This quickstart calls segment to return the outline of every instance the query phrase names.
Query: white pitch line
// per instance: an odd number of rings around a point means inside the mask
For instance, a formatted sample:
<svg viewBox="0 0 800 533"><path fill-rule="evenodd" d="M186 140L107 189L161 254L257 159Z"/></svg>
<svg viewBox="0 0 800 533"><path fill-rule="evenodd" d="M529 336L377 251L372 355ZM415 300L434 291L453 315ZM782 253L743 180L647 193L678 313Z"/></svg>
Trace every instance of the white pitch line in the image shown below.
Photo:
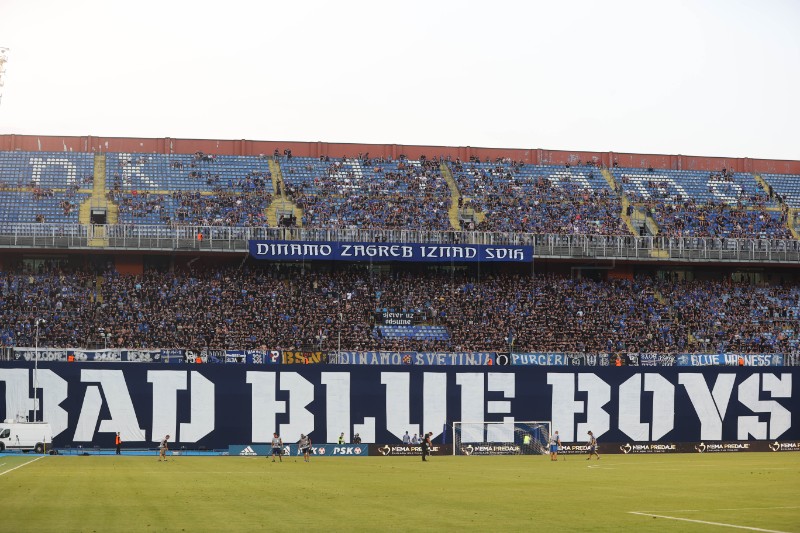
<svg viewBox="0 0 800 533"><path fill-rule="evenodd" d="M602 463L611 466L627 466L634 467L638 469L645 467L656 464L664 464L675 465L675 462L665 462L651 462L644 465L640 463L612 463L614 462ZM728 465L722 464L699 463L691 465L693 467L701 466L706 467L725 467ZM737 466L749 466L747 465L741 465L737 462ZM653 469L655 470L661 469L657 467ZM600 464L596 460L595 463Z"/></svg>
<svg viewBox="0 0 800 533"><path fill-rule="evenodd" d="M661 515L648 513L636 512L632 511L628 513L631 514L681 521L726 527L756 531L767 533L790 533L785 531L772 530L754 527L723 523L708 521Z"/></svg>
<svg viewBox="0 0 800 533"><path fill-rule="evenodd" d="M222 474L227 475L264 475L264 471L247 471L243 472L231 471L172 471L171 474L180 474L203 475L209 474L218 475ZM148 472L150 473L168 471L168 469L158 469Z"/></svg>
<svg viewBox="0 0 800 533"><path fill-rule="evenodd" d="M767 507L748 507L726 508L702 509L689 509L667 510L662 510L657 512L667 513L686 512L699 512L722 511L756 510L790 509L798 509L800 506L771 506ZM641 511L638 513L646 513L645 511Z"/></svg>
<svg viewBox="0 0 800 533"><path fill-rule="evenodd" d="M599 464L587 465L587 468L612 469L614 469L609 467L615 467L618 465L615 463L605 463ZM662 472L671 471L675 471L686 472L685 468L659 468L661 467L652 469L654 471Z"/></svg>
<svg viewBox="0 0 800 533"><path fill-rule="evenodd" d="M796 509L800 508L800 506L776 506L772 507L749 507L729 508L711 509L717 511L727 511L748 510L760 510L783 509Z"/></svg>
<svg viewBox="0 0 800 533"><path fill-rule="evenodd" d="M15 470L45 457L46 456L40 456L27 462L10 469L3 472L0 472L0 476L4 475Z"/></svg>

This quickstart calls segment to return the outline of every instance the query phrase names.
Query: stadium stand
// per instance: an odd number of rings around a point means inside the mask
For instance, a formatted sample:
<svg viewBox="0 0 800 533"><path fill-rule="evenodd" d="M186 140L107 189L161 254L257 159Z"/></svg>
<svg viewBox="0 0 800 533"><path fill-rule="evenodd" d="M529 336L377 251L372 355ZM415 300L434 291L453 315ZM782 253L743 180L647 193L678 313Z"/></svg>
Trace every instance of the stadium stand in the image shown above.
<svg viewBox="0 0 800 533"><path fill-rule="evenodd" d="M106 178L110 191L108 197L119 204L119 223L160 225L161 224L235 226L258 226L266 224L266 211L272 200L273 186L268 161L263 158L248 156L214 156L198 152L194 154L157 154L107 153Z"/></svg>
<svg viewBox="0 0 800 533"><path fill-rule="evenodd" d="M800 175L791 175L771 174L767 173L761 175L775 194L777 194L788 207L795 209L800 208Z"/></svg>
<svg viewBox="0 0 800 533"><path fill-rule="evenodd" d="M501 157L492 161L448 159L370 158L368 154L339 158L319 157L210 155L199 151L192 154L165 154L112 152L105 155L105 167L95 167L95 154L72 152L0 152L0 224L45 222L59 224L89 223L79 212L81 207L100 198L120 211L109 223L161 226L277 227L273 199L280 199L284 210L299 216L291 222L309 229L399 229L445 231L457 229L540 234L624 236L634 234L670 237L757 238L790 239L795 236L800 197L800 176L765 174L761 177L745 173L618 168L604 169L594 165L531 165ZM639 226L630 223L630 215L638 215Z"/></svg>
<svg viewBox="0 0 800 533"><path fill-rule="evenodd" d="M303 211L302 227L312 228L360 228L365 229L390 228L445 230L450 229L448 210L450 203L449 192L437 162L427 160L413 161L403 158L391 160L361 156L357 158L329 158L281 157L280 162L288 194Z"/></svg>
<svg viewBox="0 0 800 533"><path fill-rule="evenodd" d="M98 278L95 274L45 267L36 272L8 271L0 274L0 337L6 346L33 346L33 317L47 320L39 335L39 346L74 347L96 346L99 330L111 333L108 347L147 348L180 347L188 348L366 350L467 351L573 352L715 353L721 349L734 349L743 353L769 353L798 351L800 335L800 285L759 286L743 282L659 280L648 276L630 280L595 281L551 276L532 277L515 274L491 273L478 277L462 272L394 272L388 275L374 275L364 268L348 267L336 271L272 264L243 267L205 267L183 272L148 271L142 276L125 276L108 269ZM376 302L382 307L417 310L418 322L411 326L385 326L376 322Z"/></svg>
<svg viewBox="0 0 800 533"><path fill-rule="evenodd" d="M67 152L21 152L0 152L0 224L33 223L77 224L80 205L90 197L93 177L94 154Z"/></svg>
<svg viewBox="0 0 800 533"><path fill-rule="evenodd" d="M760 178L764 180L766 186L771 196L774 196L782 205L788 219L790 230L795 238L800 239L800 175L791 175L763 174Z"/></svg>
<svg viewBox="0 0 800 533"><path fill-rule="evenodd" d="M88 245L100 248L94 258L40 263L32 271L25 252L0 258L0 346L31 346L34 342L34 319L45 318L38 344L44 347L97 347L101 330L103 346L126 348L150 348L389 351L613 353L705 353L731 349L743 353L797 353L800 349L800 287L795 273L768 286L765 276L736 283L729 267L682 282L651 265L585 280L565 266L526 272L527 266L460 265L334 265L215 260L197 262L191 270L171 261L130 260L138 268L118 268L136 253L100 254L114 228ZM112 152L108 153L0 151L0 225L5 228L35 223L88 227L84 206L107 205L120 211L108 223L124 233L133 227L175 228L190 245L164 238L181 253L204 253L197 241L197 226L217 226L207 238L230 227L257 227L247 238L287 239L299 234L276 229L275 204L298 215L297 224L322 239L355 238L358 229L447 231L447 243L476 236L492 244L524 242L519 233L535 233L554 242L553 255L575 254L570 242L576 234L624 248L634 241L690 248L695 237L715 237L702 242L721 260L728 258L725 238L790 239L800 204L800 175L598 167L594 164L527 164L507 158L371 158L365 153L352 157L294 157L289 150L271 156ZM767 250L767 260L787 262L788 240L768 248L757 242L736 243L729 259L738 260L737 250ZM413 310L413 325L382 322L381 309ZM657 250L646 259L670 259L669 250ZM391 237L400 241L415 232L396 231ZM456 228L503 233L456 232ZM375 230L371 238L387 239Z"/></svg>
<svg viewBox="0 0 800 533"><path fill-rule="evenodd" d="M630 233L620 218L621 208L620 200L603 177L599 169L592 166L573 168L561 166L541 166L525 165L504 158L493 163L473 160L468 162L455 161L448 164L464 198L464 203L479 213L476 218L477 228L488 231L605 235L625 235Z"/></svg>
<svg viewBox="0 0 800 533"><path fill-rule="evenodd" d="M736 173L725 170L718 172L614 168L612 174L634 206L644 209L647 215L655 221L658 234L670 237L686 237L765 238L791 239L792 235L787 226L786 212L771 198L768 192L761 188L751 174Z"/></svg>

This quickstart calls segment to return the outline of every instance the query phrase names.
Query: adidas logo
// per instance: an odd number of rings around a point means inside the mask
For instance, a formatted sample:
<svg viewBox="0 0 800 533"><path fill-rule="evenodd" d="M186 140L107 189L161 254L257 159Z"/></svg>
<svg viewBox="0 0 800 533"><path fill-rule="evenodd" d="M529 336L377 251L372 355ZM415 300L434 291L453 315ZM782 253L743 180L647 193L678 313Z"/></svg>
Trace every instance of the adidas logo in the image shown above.
<svg viewBox="0 0 800 533"><path fill-rule="evenodd" d="M251 446L248 446L242 450L242 451L238 454L242 456L257 455L257 453L253 450Z"/></svg>

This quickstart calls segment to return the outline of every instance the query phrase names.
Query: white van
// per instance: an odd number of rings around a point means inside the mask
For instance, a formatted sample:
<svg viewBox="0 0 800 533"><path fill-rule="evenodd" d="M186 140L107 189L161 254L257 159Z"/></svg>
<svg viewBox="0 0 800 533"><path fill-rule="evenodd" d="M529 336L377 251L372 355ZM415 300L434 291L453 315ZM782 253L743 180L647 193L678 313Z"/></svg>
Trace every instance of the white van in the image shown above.
<svg viewBox="0 0 800 533"><path fill-rule="evenodd" d="M32 450L36 453L42 454L51 447L52 439L52 430L50 424L45 422L15 422L12 420L7 420L0 424L0 452L7 450L5 449L28 451Z"/></svg>

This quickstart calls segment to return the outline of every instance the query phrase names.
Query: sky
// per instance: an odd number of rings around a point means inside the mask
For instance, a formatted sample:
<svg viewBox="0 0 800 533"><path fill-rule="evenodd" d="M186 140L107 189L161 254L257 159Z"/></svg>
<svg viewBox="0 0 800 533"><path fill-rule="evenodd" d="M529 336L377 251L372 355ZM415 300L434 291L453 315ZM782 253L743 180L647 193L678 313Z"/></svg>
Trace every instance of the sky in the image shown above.
<svg viewBox="0 0 800 533"><path fill-rule="evenodd" d="M343 142L633 152L800 160L800 0L702 0L416 1L224 1L0 0L0 46L9 48L0 112L0 134L115 136Z"/></svg>

